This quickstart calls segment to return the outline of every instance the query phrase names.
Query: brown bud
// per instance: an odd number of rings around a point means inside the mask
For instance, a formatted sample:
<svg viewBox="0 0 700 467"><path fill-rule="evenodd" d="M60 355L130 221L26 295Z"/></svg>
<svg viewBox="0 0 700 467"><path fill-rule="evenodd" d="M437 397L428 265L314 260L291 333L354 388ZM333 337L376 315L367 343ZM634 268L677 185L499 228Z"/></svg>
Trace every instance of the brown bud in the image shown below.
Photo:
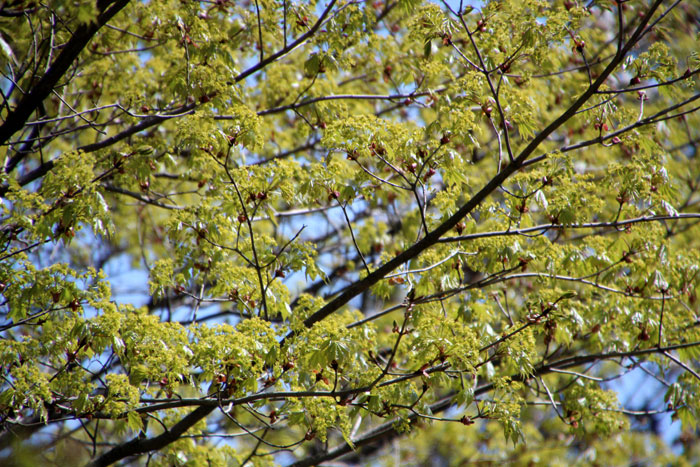
<svg viewBox="0 0 700 467"><path fill-rule="evenodd" d="M642 341L647 341L650 339L650 335L645 326L641 331L637 338Z"/></svg>

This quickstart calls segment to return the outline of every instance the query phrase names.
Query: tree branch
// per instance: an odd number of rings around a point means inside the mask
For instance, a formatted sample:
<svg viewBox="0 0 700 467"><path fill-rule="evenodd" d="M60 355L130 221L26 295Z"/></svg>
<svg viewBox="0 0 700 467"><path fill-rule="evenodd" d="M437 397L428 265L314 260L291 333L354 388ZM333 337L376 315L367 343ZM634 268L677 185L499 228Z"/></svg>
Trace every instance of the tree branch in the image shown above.
<svg viewBox="0 0 700 467"><path fill-rule="evenodd" d="M5 121L0 127L0 144L7 142L15 133L24 127L25 123L31 115L49 95L56 85L98 30L128 4L129 0L98 0L97 5L100 13L94 22L82 24L76 29L62 51L48 70L39 81L21 100L18 106L6 117Z"/></svg>
<svg viewBox="0 0 700 467"><path fill-rule="evenodd" d="M524 381L565 368L577 366L606 359L619 358L625 358L656 353L665 354L670 350L700 346L700 342L690 342L692 343L679 344L662 348L655 347L648 349L637 350L628 352L615 352L594 354L583 356L565 358L547 365L543 365L536 369L531 376L525 377L514 375L512 380ZM352 440L356 451L360 448L375 443L383 443L391 440L400 435L395 428L395 420L391 420L371 430L359 438ZM352 447L345 443L328 451L293 463L288 467L309 467L338 458L353 451ZM453 393L429 406L431 414L436 414L453 406ZM494 385L489 382L474 389L474 397L493 391ZM407 418L413 425L420 416L416 413L411 413Z"/></svg>
<svg viewBox="0 0 700 467"><path fill-rule="evenodd" d="M99 457L90 463L88 467L106 467L124 458L149 452L161 449L171 443L179 439L185 432L202 419L209 415L217 406L200 406L182 419L169 430L156 437L142 439L136 438L131 441L116 447Z"/></svg>
<svg viewBox="0 0 700 467"><path fill-rule="evenodd" d="M553 132L567 121L595 94L598 89L623 60L626 55L636 43L649 20L661 4L663 0L656 0L646 13L632 36L621 52L617 54L591 86L563 113L538 134L522 151L518 156L501 171L454 214L432 231L426 234L423 238L364 278L352 284L341 294L303 321L306 327L310 327L317 322L322 320L339 309L356 296L360 294L381 280L389 273L401 265L417 256L431 246L438 242L441 237L456 226L458 222L475 209L484 199L501 186L503 182L520 168L529 157ZM282 345L295 334L291 332L282 341Z"/></svg>

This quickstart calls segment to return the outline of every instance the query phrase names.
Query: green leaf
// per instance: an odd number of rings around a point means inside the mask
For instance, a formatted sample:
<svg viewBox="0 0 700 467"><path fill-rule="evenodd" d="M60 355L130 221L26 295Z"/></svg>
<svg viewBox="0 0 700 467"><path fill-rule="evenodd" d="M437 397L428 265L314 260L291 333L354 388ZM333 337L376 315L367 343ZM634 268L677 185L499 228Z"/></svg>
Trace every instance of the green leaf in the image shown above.
<svg viewBox="0 0 700 467"><path fill-rule="evenodd" d="M135 432L140 432L143 428L143 422L142 418L139 413L133 412L127 412L127 427L131 430Z"/></svg>

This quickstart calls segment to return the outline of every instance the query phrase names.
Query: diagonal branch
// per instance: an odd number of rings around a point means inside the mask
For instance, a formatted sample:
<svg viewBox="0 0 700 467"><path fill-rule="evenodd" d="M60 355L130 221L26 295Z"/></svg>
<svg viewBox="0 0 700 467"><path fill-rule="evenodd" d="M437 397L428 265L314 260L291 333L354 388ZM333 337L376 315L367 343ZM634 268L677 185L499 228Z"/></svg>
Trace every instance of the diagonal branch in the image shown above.
<svg viewBox="0 0 700 467"><path fill-rule="evenodd" d="M467 215L471 212L509 177L519 169L539 146L543 142L557 129L572 117L597 91L622 61L639 39L652 16L661 4L663 0L656 0L646 13L635 31L625 46L612 60L600 75L576 101L563 113L538 134L534 138L511 163L501 171L454 214L432 231L426 234L423 238L364 278L352 284L341 294L303 321L306 327L310 327L336 311L346 304L353 298L362 293L381 280L389 273L398 267L417 256L431 246L438 242L442 236L452 229ZM283 340L283 344L295 334L290 332Z"/></svg>
<svg viewBox="0 0 700 467"><path fill-rule="evenodd" d="M313 36L323 23L333 8L337 0L331 0L314 25L305 33L296 40L282 49L244 71L234 78L234 82L238 83L251 75L264 68L271 63L286 55L301 45L312 36Z"/></svg>
<svg viewBox="0 0 700 467"><path fill-rule="evenodd" d="M158 450L177 440L189 429L198 422L210 414L217 407L213 406L200 406L189 414L167 431L155 437L142 439L136 438L124 444L119 445L107 452L90 463L88 467L105 467L127 457L143 454L152 451Z"/></svg>
<svg viewBox="0 0 700 467"><path fill-rule="evenodd" d="M12 136L23 127L30 116L48 96L98 30L128 4L129 0L118 0L114 1L100 0L96 3L100 13L94 22L82 24L76 29L58 57L38 82L21 100L18 106L6 117L5 121L0 127L0 144L7 142Z"/></svg>
<svg viewBox="0 0 700 467"><path fill-rule="evenodd" d="M48 84L50 75L50 85L41 97L33 90L24 98L16 110L8 116L4 124L0 128L0 144L4 143L17 131L22 128L31 114L41 102L51 91L56 83L63 75L67 71L68 67L99 28L99 26L87 36L80 27L76 32L52 67L37 85L36 90L45 80ZM162 122L191 112L197 107L196 103L189 103L169 114L148 116L137 124L101 141L83 146L77 149L86 153L105 148ZM233 82L238 83L253 74L263 69L268 65L286 55L303 44L314 35L324 22L331 11L337 0L332 0L328 5L314 25L305 33L292 43L242 72L234 78ZM19 185L23 186L42 177L54 167L54 161L50 160L42 164L19 180ZM117 0L116 5L98 17L98 21L92 25L99 24L100 27L110 19L127 4L129 0ZM57 67L58 62L67 52L76 48L81 42L82 45L64 67ZM0 189L0 197L5 195L9 189L9 185L2 185ZM36 103L31 106L25 103L31 96L36 94ZM28 108L23 118L19 118L18 110ZM77 38L82 38L83 42L78 41Z"/></svg>

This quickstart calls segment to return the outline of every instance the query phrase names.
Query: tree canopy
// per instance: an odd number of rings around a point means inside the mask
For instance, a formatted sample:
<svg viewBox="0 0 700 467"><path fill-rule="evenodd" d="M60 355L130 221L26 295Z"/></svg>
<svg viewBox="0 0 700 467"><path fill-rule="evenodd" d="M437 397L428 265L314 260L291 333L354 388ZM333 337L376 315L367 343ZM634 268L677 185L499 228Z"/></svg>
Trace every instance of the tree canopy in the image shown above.
<svg viewBox="0 0 700 467"><path fill-rule="evenodd" d="M700 461L697 422L700 412L700 317L696 292L700 254L699 73L700 3L690 0L581 1L495 0L485 2L228 0L9 1L0 3L0 375L0 463L11 465L183 465L454 464L481 462L689 465ZM661 420L670 415L682 425L671 440Z"/></svg>

